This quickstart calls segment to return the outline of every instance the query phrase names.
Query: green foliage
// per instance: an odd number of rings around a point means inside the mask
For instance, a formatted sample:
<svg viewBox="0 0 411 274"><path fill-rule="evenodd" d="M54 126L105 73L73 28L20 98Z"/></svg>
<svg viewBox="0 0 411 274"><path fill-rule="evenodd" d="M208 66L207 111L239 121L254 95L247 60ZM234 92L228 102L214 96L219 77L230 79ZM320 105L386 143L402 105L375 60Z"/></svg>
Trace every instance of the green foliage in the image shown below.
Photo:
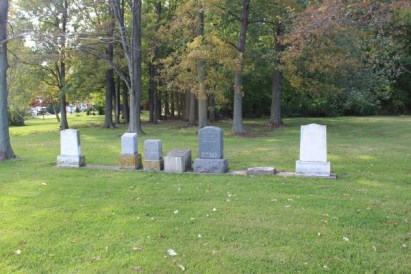
<svg viewBox="0 0 411 274"><path fill-rule="evenodd" d="M20 112L12 109L9 109L8 112L8 116L9 126L23 126L25 125L25 121L24 112Z"/></svg>

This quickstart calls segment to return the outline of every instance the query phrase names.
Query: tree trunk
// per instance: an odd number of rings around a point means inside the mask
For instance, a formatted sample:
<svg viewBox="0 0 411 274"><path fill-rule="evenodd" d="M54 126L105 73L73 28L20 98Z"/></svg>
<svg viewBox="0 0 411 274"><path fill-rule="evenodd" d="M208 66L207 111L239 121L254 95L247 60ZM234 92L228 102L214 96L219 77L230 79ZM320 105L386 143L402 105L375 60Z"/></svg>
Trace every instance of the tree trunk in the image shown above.
<svg viewBox="0 0 411 274"><path fill-rule="evenodd" d="M128 99L128 90L127 86L123 81L122 85L123 89L122 96L122 113L125 123L128 124L129 122L129 112L130 114Z"/></svg>
<svg viewBox="0 0 411 274"><path fill-rule="evenodd" d="M282 126L283 122L281 118L281 102L282 92L281 90L283 74L279 69L275 69L273 73L272 86L272 100L270 118L270 123L272 128L278 128ZM279 41L283 33L283 27L281 23L277 28L276 33L276 43L275 50L277 55L277 59L279 59L279 56L284 48ZM277 67L280 65L278 60L276 66Z"/></svg>
<svg viewBox="0 0 411 274"><path fill-rule="evenodd" d="M8 112L7 101L8 97L7 80L7 71L8 67L7 52L7 30L8 6L8 0L0 0L0 161L2 160L9 159L15 157L14 153L12 149L10 141L9 128Z"/></svg>
<svg viewBox="0 0 411 274"><path fill-rule="evenodd" d="M174 119L175 115L175 105L176 95L175 91L172 91L170 95L170 119Z"/></svg>
<svg viewBox="0 0 411 274"><path fill-rule="evenodd" d="M204 127L208 126L207 113L207 98L205 82L205 70L203 61L198 61L196 65L197 65L198 75L198 83L199 87L198 96L198 128L200 129ZM196 31L196 37L202 37L204 33L204 13L200 11L197 15L198 21L198 25Z"/></svg>
<svg viewBox="0 0 411 274"><path fill-rule="evenodd" d="M165 91L164 98L164 119L167 120L168 120L169 116L169 95L168 91Z"/></svg>
<svg viewBox="0 0 411 274"><path fill-rule="evenodd" d="M117 87L116 89L115 87L115 93L113 97L114 101L114 105L115 121L115 125L121 124L120 123L120 100L121 82L122 81L119 76L116 83Z"/></svg>
<svg viewBox="0 0 411 274"><path fill-rule="evenodd" d="M61 117L60 130L64 130L69 128L68 123L66 109L66 92L65 94L66 86L66 65L65 61L66 57L66 32L68 17L68 1L64 0L64 6L62 18L62 27L60 45L60 82L59 86L60 90L60 105Z"/></svg>
<svg viewBox="0 0 411 274"><path fill-rule="evenodd" d="M212 96L209 96L209 120L210 122L214 122L216 121L215 106L215 98L212 94Z"/></svg>
<svg viewBox="0 0 411 274"><path fill-rule="evenodd" d="M141 0L133 0L132 5L132 33L131 37L130 58L129 66L130 80L130 121L129 125L128 132L135 133L142 133L140 117L141 113L140 107L141 105L142 83L141 60L142 62L141 55Z"/></svg>
<svg viewBox="0 0 411 274"><path fill-rule="evenodd" d="M105 108L105 121L103 127L106 128L114 128L114 126L112 116L113 94L116 94L115 93L114 73L113 69L107 69L106 72L106 81Z"/></svg>
<svg viewBox="0 0 411 274"><path fill-rule="evenodd" d="M272 128L276 128L280 127L283 123L281 117L281 88L282 76L282 72L278 70L275 70L273 74L272 87L272 101L271 108L270 123Z"/></svg>
<svg viewBox="0 0 411 274"><path fill-rule="evenodd" d="M242 88L243 80L244 56L246 45L246 40L247 30L249 22L248 17L249 16L250 0L243 0L242 5L242 12L240 24L240 36L239 43L237 49L238 53L239 65L238 69L235 71L234 90L233 123L232 132L235 134L240 134L245 132L243 124L242 107L243 87Z"/></svg>
<svg viewBox="0 0 411 274"><path fill-rule="evenodd" d="M190 126L194 126L196 124L195 107L195 96L193 92L190 92L190 97L189 110L189 114L188 125Z"/></svg>
<svg viewBox="0 0 411 274"><path fill-rule="evenodd" d="M113 94L115 94L115 90L114 73L113 68L111 68L106 70L106 84L105 107L105 121L103 127L106 128L114 128L113 120L112 118ZM109 5L109 12L111 19L108 29L107 34L111 41L108 43L106 51L109 62L113 64L114 54L114 26L115 26L113 9Z"/></svg>
<svg viewBox="0 0 411 274"><path fill-rule="evenodd" d="M148 67L149 73L149 84L148 88L149 102L149 122L151 123L155 123L154 119L155 113L154 115L155 110L154 93L154 88L155 82L154 75L154 71L153 67L154 67L153 63L150 63Z"/></svg>
<svg viewBox="0 0 411 274"><path fill-rule="evenodd" d="M190 108L191 96L191 92L186 90L184 98L185 102L184 107L184 119L185 121L189 121L190 113Z"/></svg>

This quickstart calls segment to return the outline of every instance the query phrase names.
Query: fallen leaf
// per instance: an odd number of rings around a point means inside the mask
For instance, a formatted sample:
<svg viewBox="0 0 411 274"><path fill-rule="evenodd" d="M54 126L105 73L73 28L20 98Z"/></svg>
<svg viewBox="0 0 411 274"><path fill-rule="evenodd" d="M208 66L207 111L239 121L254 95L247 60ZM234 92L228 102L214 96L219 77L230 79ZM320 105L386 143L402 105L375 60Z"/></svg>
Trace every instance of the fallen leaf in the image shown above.
<svg viewBox="0 0 411 274"><path fill-rule="evenodd" d="M99 261L101 260L101 256L94 256L92 259L92 260Z"/></svg>
<svg viewBox="0 0 411 274"><path fill-rule="evenodd" d="M179 264L177 266L182 270L180 271L185 271L186 269L183 265Z"/></svg>
<svg viewBox="0 0 411 274"><path fill-rule="evenodd" d="M138 266L134 267L134 270L137 272L141 272L142 271L142 267L141 266Z"/></svg>
<svg viewBox="0 0 411 274"><path fill-rule="evenodd" d="M17 244L21 247L24 247L26 244L26 242L22 240Z"/></svg>
<svg viewBox="0 0 411 274"><path fill-rule="evenodd" d="M135 246L131 249L134 251L142 251L143 249L141 247Z"/></svg>
<svg viewBox="0 0 411 274"><path fill-rule="evenodd" d="M177 255L176 251L170 248L167 250L167 254L170 256L177 256Z"/></svg>

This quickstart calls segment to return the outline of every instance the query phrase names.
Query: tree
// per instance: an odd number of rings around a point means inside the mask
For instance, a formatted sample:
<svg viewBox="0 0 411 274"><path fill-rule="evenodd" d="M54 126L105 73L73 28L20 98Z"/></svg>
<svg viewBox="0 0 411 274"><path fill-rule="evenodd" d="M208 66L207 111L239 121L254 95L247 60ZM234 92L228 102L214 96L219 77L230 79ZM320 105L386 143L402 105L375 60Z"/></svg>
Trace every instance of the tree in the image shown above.
<svg viewBox="0 0 411 274"><path fill-rule="evenodd" d="M10 141L9 128L7 98L8 98L7 75L8 64L7 55L7 33L8 11L9 5L8 0L0 0L0 160L10 159L14 157L14 153L12 149Z"/></svg>
<svg viewBox="0 0 411 274"><path fill-rule="evenodd" d="M355 2L339 0L335 1L326 0L308 6L304 13L296 19L292 32L287 36L286 42L293 46L287 49L283 58L285 65L285 75L292 86L302 92L316 103L314 111L316 115L333 114L376 114L381 106L381 102L388 100L392 95L392 82L401 73L398 60L401 51L393 40L392 31L389 27L397 10L411 6L408 1L363 1Z"/></svg>
<svg viewBox="0 0 411 274"><path fill-rule="evenodd" d="M128 131L133 132L142 133L140 117L141 111L140 112L142 91L141 50L141 0L133 0L131 4L131 34L129 38L127 34L124 13L124 0L121 3L120 0L111 0L110 3L114 13L114 15L118 24L120 40L124 54L127 60L129 79L128 79L123 75L122 79L126 84L129 90L129 94L130 98L129 102L130 106L129 125Z"/></svg>
<svg viewBox="0 0 411 274"><path fill-rule="evenodd" d="M105 117L104 128L114 128L112 116L113 104L113 97L115 94L115 90L114 69L111 67L106 70L106 85L105 108ZM110 22L108 26L107 35L110 41L107 46L107 58L110 63L113 63L114 57L114 28L115 24L113 10L108 4Z"/></svg>
<svg viewBox="0 0 411 274"><path fill-rule="evenodd" d="M246 132L243 125L242 102L242 97L244 96L243 89L243 77L244 61L244 57L246 46L246 41L247 31L249 23L250 0L243 0L242 3L241 17L238 18L240 25L239 41L237 46L239 67L235 72L234 87L234 94L233 121L232 132L236 134L241 134Z"/></svg>

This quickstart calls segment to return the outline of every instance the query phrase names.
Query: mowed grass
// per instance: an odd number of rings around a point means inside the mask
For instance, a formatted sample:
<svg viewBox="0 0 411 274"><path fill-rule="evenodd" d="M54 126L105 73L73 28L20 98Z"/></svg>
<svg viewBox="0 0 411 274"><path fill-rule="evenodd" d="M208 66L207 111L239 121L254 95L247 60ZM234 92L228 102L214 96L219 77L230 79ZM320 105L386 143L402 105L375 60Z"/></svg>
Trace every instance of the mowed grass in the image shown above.
<svg viewBox="0 0 411 274"><path fill-rule="evenodd" d="M294 171L295 162L299 156L300 125L314 122L327 125L328 155L332 169L338 176L337 180L318 179L295 177L176 174L136 171L117 171L56 168L55 163L60 150L58 125L54 119L27 121L27 127L11 128L12 144L18 159L0 162L0 273L181 273L183 268L188 273L411 273L410 239L411 235L411 117L361 117L285 119L286 127L273 131L269 129L266 120L247 120L244 125L251 134L248 138L230 135L231 121L225 121L214 124L225 129L225 155L232 170L261 166L272 166L281 171ZM80 129L83 154L88 164L101 165L117 165L117 158L120 152L120 137L126 128L101 129L102 117L77 117L73 114L69 121L71 127ZM150 138L162 139L164 154L173 148L191 148L194 160L198 149L196 129L185 127L183 122L169 121L157 125L143 124L145 135L139 138L139 150L142 151L144 140ZM178 256L168 256L167 251L171 247Z"/></svg>

